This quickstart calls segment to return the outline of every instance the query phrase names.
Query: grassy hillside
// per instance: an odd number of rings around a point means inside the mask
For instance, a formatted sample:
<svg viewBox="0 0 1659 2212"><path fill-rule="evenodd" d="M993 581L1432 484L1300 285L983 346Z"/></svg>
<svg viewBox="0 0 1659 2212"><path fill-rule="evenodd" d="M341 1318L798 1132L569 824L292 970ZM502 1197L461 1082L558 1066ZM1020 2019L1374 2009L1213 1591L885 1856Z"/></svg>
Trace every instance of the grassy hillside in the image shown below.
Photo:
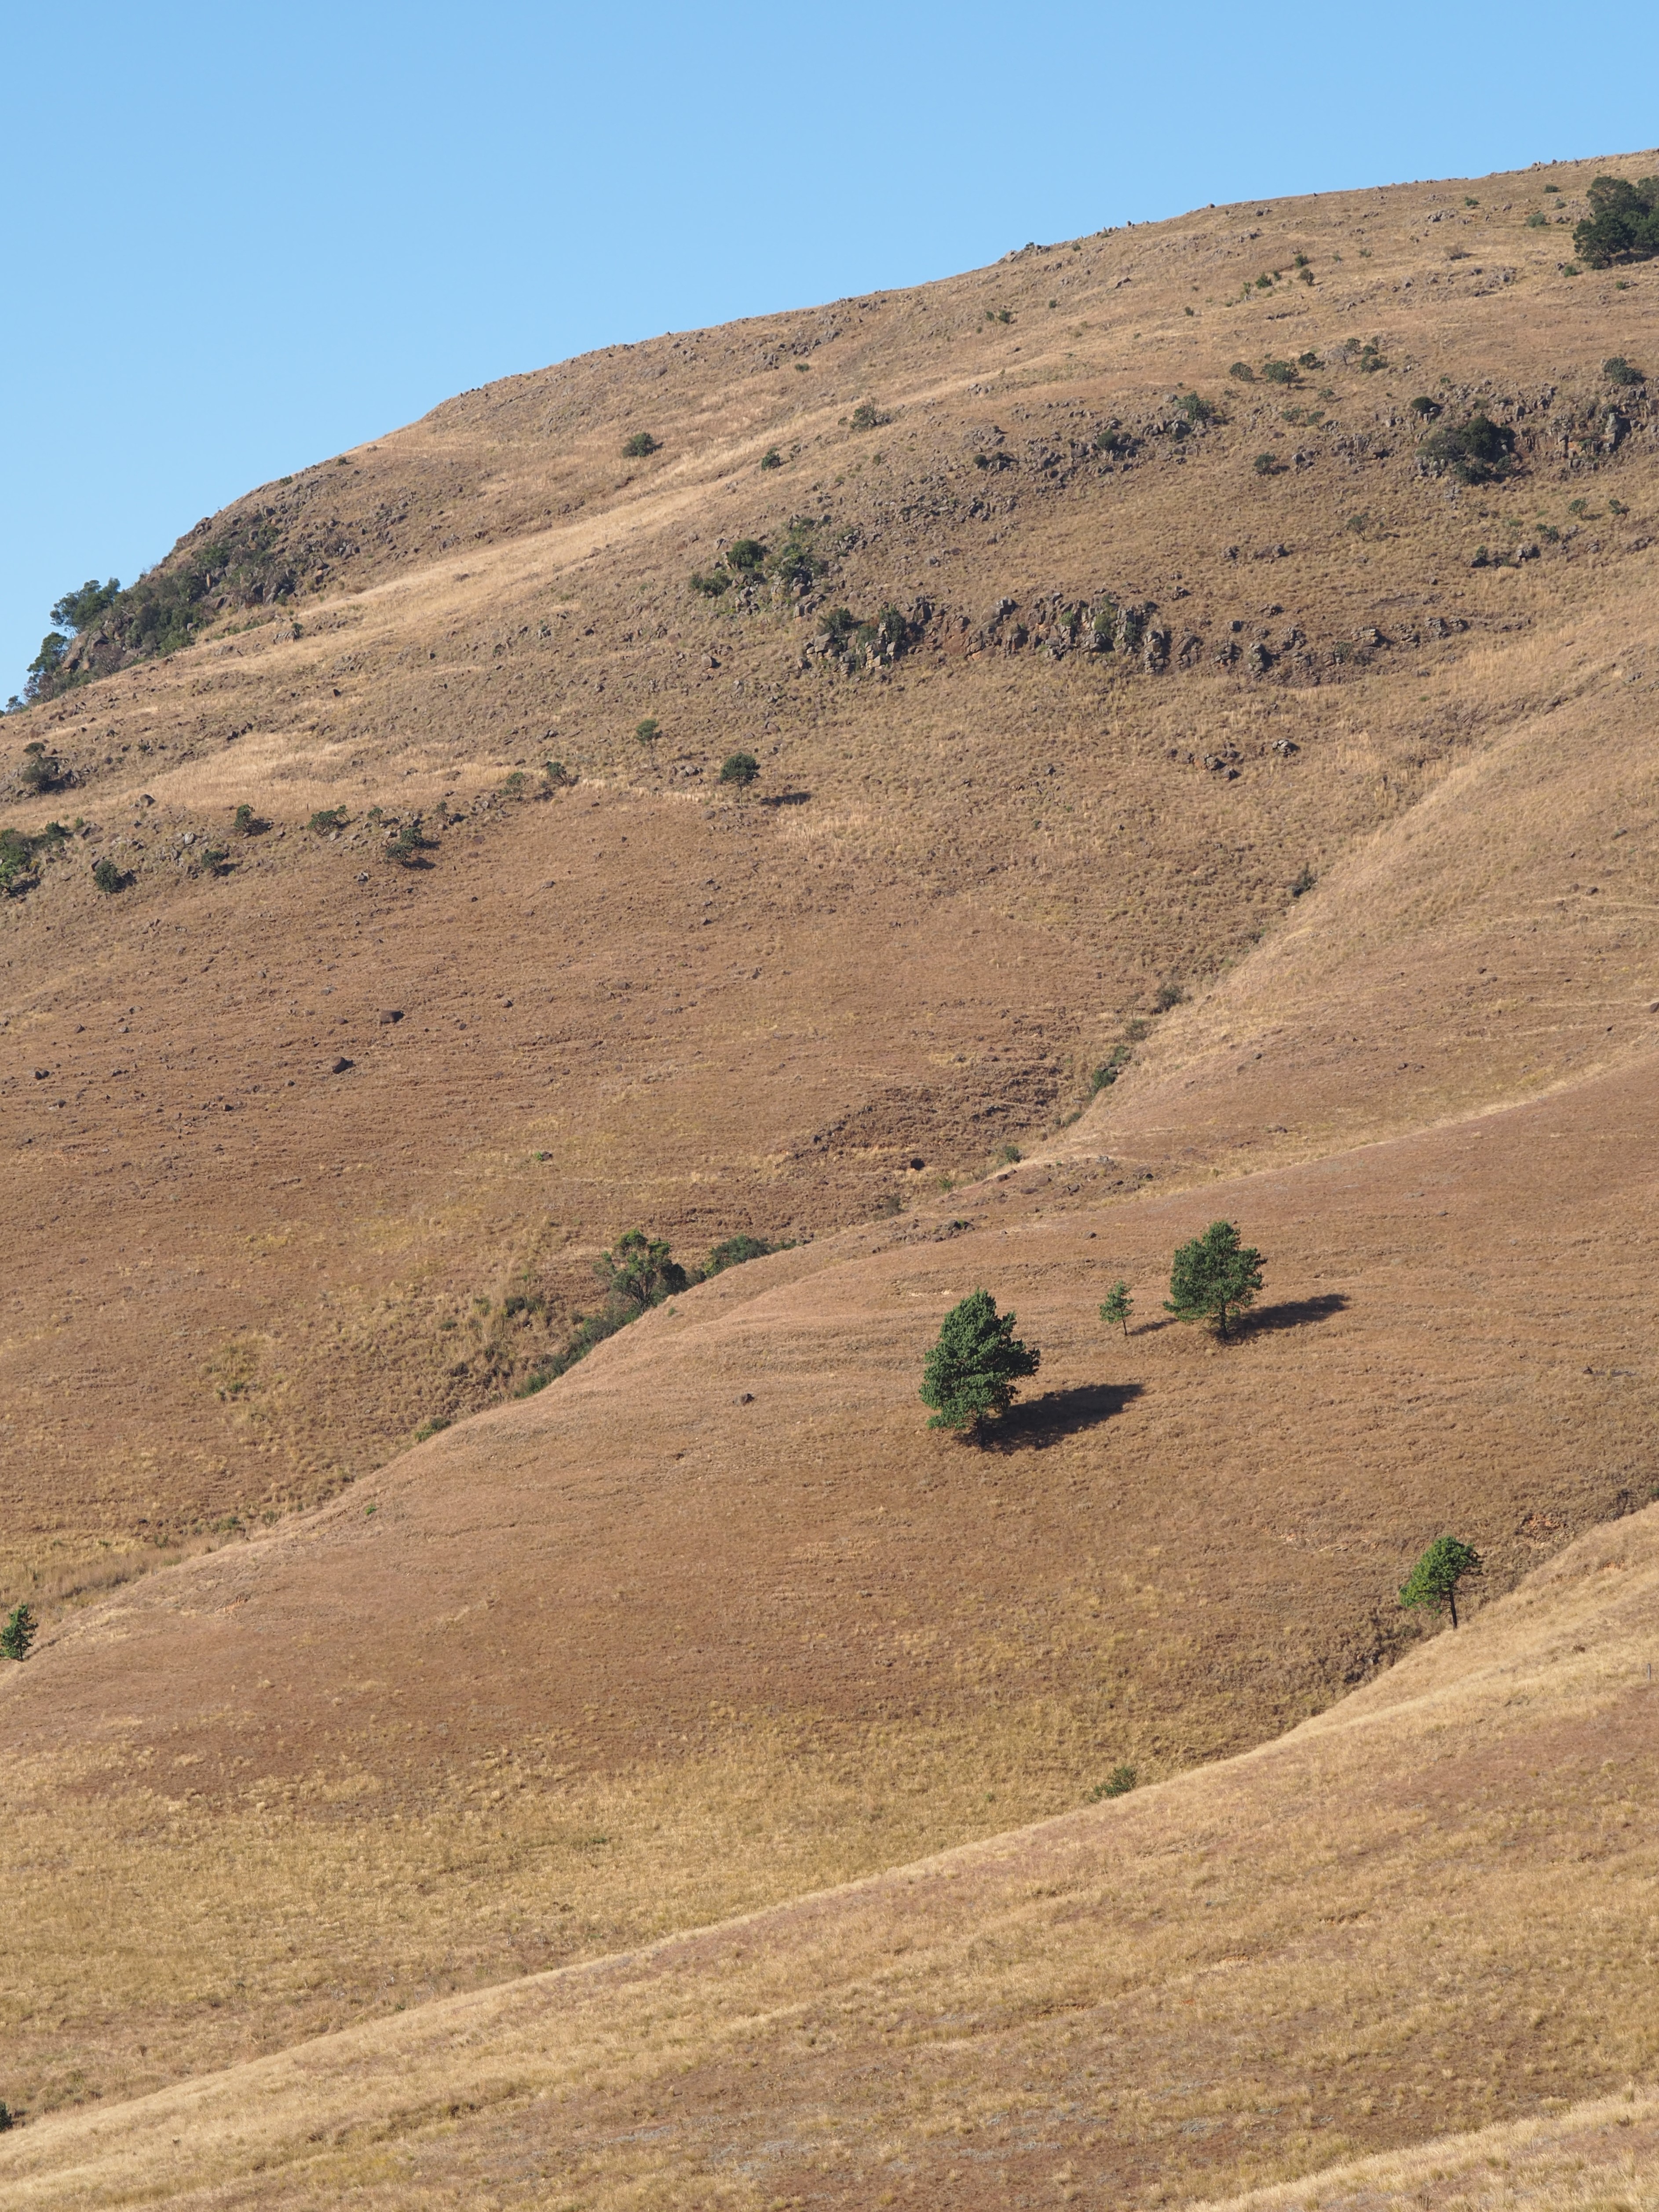
<svg viewBox="0 0 1659 2212"><path fill-rule="evenodd" d="M1571 272L1590 166L1200 214L1023 254L939 286L606 353L483 391L211 520L67 651L52 695L7 721L0 1100L12 1161L0 1565L44 1623L27 1666L2 1668L17 2039L0 2090L30 2123L0 2142L17 2202L449 2203L1005 2203L1010 2191L1112 2204L1211 2198L1539 2116L1652 2078L1643 1803L1654 1582L1651 1328L1659 1014L1655 574L1659 415L1607 362L1659 365L1651 270ZM985 1451L927 1431L915 1387L943 1312L984 1284L1045 1353L1040 1377ZM674 1296L529 1395L601 1293L593 1263L635 1225L692 1262L737 1231L787 1247ZM1268 1255L1261 1306L1228 1346L1163 1313L1173 1247L1223 1213ZM1431 1638L1395 1595L1425 1543L1451 1531L1486 1559L1468 1632ZM1127 1339L1095 1317L1119 1276L1137 1300Z"/></svg>
<svg viewBox="0 0 1659 2212"><path fill-rule="evenodd" d="M1645 1671L1659 1622L1659 1516L1650 1510L1584 1537L1516 1593L1276 1743L1122 1799L694 1936L428 2006L119 2106L44 2120L0 2143L0 2171L20 2206L149 2202L322 2206L353 2191L386 2203L578 2202L589 2206L939 2203L1200 2202L1600 2094L1653 2075L1654 1692ZM1653 2112L1651 2095L1560 2124L1560 2159L1537 2126L1382 2168L1383 2185L1339 2172L1330 2202L1396 2201L1401 2183L1497 2167L1516 2203L1641 2202L1651 2195ZM1576 2197L1575 2127L1615 2194ZM1644 2196L1626 2193L1626 2143L1644 2167Z"/></svg>
<svg viewBox="0 0 1659 2212"><path fill-rule="evenodd" d="M31 863L36 888L5 902L1 1105L15 1164L4 1551L14 1589L65 1590L232 1521L244 1527L379 1465L425 1422L477 1409L535 1370L592 1296L590 1257L630 1225L651 1226L694 1258L722 1234L821 1234L1054 1133L1165 984L1194 991L1304 915L1292 893L1454 787L1548 733L1592 775L1604 742L1638 750L1590 794L1640 873L1653 851L1642 715L1650 699L1655 422L1647 386L1609 383L1602 362L1656 356L1650 272L1562 274L1566 232L1528 224L1546 205L1577 215L1594 167L1220 210L1024 253L945 284L610 351L450 401L422 422L255 495L185 539L161 576L183 577L207 545L265 532L290 592L228 569L188 649L131 663L6 720L15 827L83 826ZM1550 1015L1534 1049L1400 1069L1376 1054L1351 1091L1402 1121L1579 1065L1607 927L1586 886L1548 929ZM1539 787L1523 864L1571 902L1578 847ZM1485 483L1431 443L1483 410L1514 444ZM897 608L896 659L832 648L837 609L868 623ZM1425 973L1415 1027L1438 1025L1472 978ZM1370 1031L1337 1019L1327 1040L1340 1084ZM738 750L763 770L746 799L716 780ZM57 764L58 790L26 790L29 759ZM768 549L758 571L723 561L743 541ZM96 622L65 670L99 665ZM384 854L417 818L424 848ZM100 895L94 859L131 884ZM1614 993L1615 1042L1637 1011Z"/></svg>

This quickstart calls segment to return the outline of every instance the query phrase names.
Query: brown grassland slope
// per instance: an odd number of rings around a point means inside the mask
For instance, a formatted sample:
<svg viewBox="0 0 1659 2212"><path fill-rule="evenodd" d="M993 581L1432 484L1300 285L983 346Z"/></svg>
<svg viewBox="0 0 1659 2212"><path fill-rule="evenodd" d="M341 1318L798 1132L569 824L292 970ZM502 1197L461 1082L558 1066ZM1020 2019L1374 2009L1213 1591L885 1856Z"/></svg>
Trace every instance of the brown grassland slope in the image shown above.
<svg viewBox="0 0 1659 2212"><path fill-rule="evenodd" d="M1651 2203L1656 2116L1651 2091L1577 2114L1573 2103L1653 2075L1659 2041L1653 2005L1656 1698L1648 1671L1659 1631L1659 1510L1583 1536L1517 1591L1274 1743L1128 1796L699 1933L427 2006L116 2106L45 2119L0 2143L6 2202L18 2206L576 2203L593 2207L1171 2203L1339 2168L1279 2204L1395 2203L1416 2181L1430 2203L1472 2200L1438 2184L1469 2174L1478 2203ZM1492 2133L1414 2161L1384 2154L1483 2124Z"/></svg>
<svg viewBox="0 0 1659 2212"><path fill-rule="evenodd" d="M153 584L197 593L197 641L145 660L117 621L70 656L97 674L5 720L6 769L56 760L58 790L16 793L7 817L44 844L0 909L0 1104L10 1164L9 1322L0 1345L0 1571L45 1621L29 1663L0 1670L8 1787L7 2098L30 2123L0 2143L7 2203L770 2203L1137 2202L1224 2196L1477 2130L1445 2172L1504 2157L1568 2205L1571 2161L1652 2163L1652 2110L1558 2112L1652 2079L1653 1275L1659 1078L1659 410L1604 362L1659 368L1655 268L1569 274L1564 240L1591 174L1630 161L1225 210L1024 252L948 283L605 353L486 390L201 525ZM915 1383L942 1313L982 1283L1044 1351L1042 1371L984 1451L927 1431ZM791 1243L648 1312L545 1389L519 1396L597 1298L592 1260L636 1225L692 1260L734 1231ZM1262 1304L1224 1346L1161 1312L1172 1247L1223 1212L1269 1258ZM1468 1632L1429 1640L1394 1595L1424 1543L1450 1528L1486 1562ZM1502 475L1465 482L1430 441L1484 409L1512 446ZM1441 2189L1427 2169L1357 2166L1344 2190ZM1127 1339L1095 1318L1118 1276L1137 1297Z"/></svg>

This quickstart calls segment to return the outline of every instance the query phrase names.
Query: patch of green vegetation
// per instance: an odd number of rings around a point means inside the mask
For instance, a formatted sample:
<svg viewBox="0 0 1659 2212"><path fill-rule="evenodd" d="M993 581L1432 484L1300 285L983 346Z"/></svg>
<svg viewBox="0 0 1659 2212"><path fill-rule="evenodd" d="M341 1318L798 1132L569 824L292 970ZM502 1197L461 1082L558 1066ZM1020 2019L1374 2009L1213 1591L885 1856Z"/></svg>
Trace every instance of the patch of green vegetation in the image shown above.
<svg viewBox="0 0 1659 2212"><path fill-rule="evenodd" d="M1626 356L1615 356L1606 360L1602 365L1602 374L1608 382L1620 387L1630 388L1642 386L1646 380L1645 373L1636 367Z"/></svg>
<svg viewBox="0 0 1659 2212"><path fill-rule="evenodd" d="M1595 178L1587 192L1592 213L1574 228L1574 249L1582 261L1596 269L1651 259L1659 255L1659 176L1650 176L1633 182L1607 174Z"/></svg>
<svg viewBox="0 0 1659 2212"><path fill-rule="evenodd" d="M626 441L623 448L623 457L629 459L641 459L648 457L659 450L659 442L650 432L642 430L634 434Z"/></svg>
<svg viewBox="0 0 1659 2212"><path fill-rule="evenodd" d="M319 810L310 817L307 826L312 832L321 835L328 835L343 830L348 825L349 817L345 808L341 806L337 808Z"/></svg>
<svg viewBox="0 0 1659 2212"><path fill-rule="evenodd" d="M927 1352L919 1395L932 1410L928 1427L971 1431L982 1446L987 1420L1006 1413L1014 1401L1018 1380L1037 1374L1042 1353L1013 1336L1015 1314L1000 1315L992 1294L980 1288L963 1299L945 1316L938 1340Z"/></svg>
<svg viewBox="0 0 1659 2212"><path fill-rule="evenodd" d="M718 780L723 785L729 785L743 789L752 784L760 775L759 763L752 754L744 751L731 754L722 763Z"/></svg>
<svg viewBox="0 0 1659 2212"><path fill-rule="evenodd" d="M1459 1539L1443 1535L1431 1543L1416 1564L1399 1595L1402 1607L1449 1607L1453 1630L1457 1628L1456 1589L1462 1578L1481 1573L1483 1565L1476 1550Z"/></svg>
<svg viewBox="0 0 1659 2212"><path fill-rule="evenodd" d="M62 824L53 822L40 833L31 833L10 827L0 829L0 896L21 896L37 886L40 879L38 863L60 856L70 834Z"/></svg>
<svg viewBox="0 0 1659 2212"><path fill-rule="evenodd" d="M1170 1297L1164 1303L1164 1310L1181 1321L1211 1324L1224 1339L1229 1334L1231 1317L1253 1304L1263 1284L1263 1255L1256 1249L1242 1246L1237 1228L1229 1221L1217 1220L1200 1235L1179 1247L1173 1256Z"/></svg>
<svg viewBox="0 0 1659 2212"><path fill-rule="evenodd" d="M1431 434L1419 450L1420 457L1434 472L1449 474L1467 485L1501 481L1510 474L1515 461L1516 434L1510 427L1493 423L1482 410L1459 424L1447 424Z"/></svg>

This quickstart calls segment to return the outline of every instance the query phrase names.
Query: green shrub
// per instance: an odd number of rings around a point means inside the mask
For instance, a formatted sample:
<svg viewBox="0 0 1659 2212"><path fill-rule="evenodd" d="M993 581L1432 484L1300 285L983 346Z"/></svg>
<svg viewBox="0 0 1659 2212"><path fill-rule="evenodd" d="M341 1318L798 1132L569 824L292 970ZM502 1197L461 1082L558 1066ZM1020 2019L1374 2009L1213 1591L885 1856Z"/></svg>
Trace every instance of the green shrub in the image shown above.
<svg viewBox="0 0 1659 2212"><path fill-rule="evenodd" d="M1305 350L1297 356L1297 365L1303 369L1310 371L1321 366L1321 357L1316 350Z"/></svg>
<svg viewBox="0 0 1659 2212"><path fill-rule="evenodd" d="M767 548L763 543L752 538L744 538L738 540L727 549L723 557L730 568L746 576L757 574L762 571L767 556Z"/></svg>
<svg viewBox="0 0 1659 2212"><path fill-rule="evenodd" d="M731 588L732 578L723 568L717 566L708 573L693 571L690 579L690 589L708 597L718 597Z"/></svg>
<svg viewBox="0 0 1659 2212"><path fill-rule="evenodd" d="M659 450L659 442L650 432L642 430L631 434L623 447L623 457L629 459L646 459Z"/></svg>
<svg viewBox="0 0 1659 2212"><path fill-rule="evenodd" d="M1443 411L1439 402L1427 395L1418 395L1408 403L1412 410L1425 420L1435 418Z"/></svg>
<svg viewBox="0 0 1659 2212"><path fill-rule="evenodd" d="M1011 1142L1000 1146L994 1156L994 1165L1006 1166L1019 1164L1024 1157L1020 1147Z"/></svg>
<svg viewBox="0 0 1659 2212"><path fill-rule="evenodd" d="M1255 457L1253 465L1255 473L1261 476L1268 476L1283 471L1284 465L1273 453L1261 453Z"/></svg>
<svg viewBox="0 0 1659 2212"><path fill-rule="evenodd" d="M774 580L787 588L805 591L817 577L827 572L828 562L816 550L811 541L814 526L804 517L792 520L786 539L772 556L769 567Z"/></svg>
<svg viewBox="0 0 1659 2212"><path fill-rule="evenodd" d="M783 465L782 458L776 448L769 450L762 458L758 466L763 471L770 471L781 468Z"/></svg>
<svg viewBox="0 0 1659 2212"><path fill-rule="evenodd" d="M1606 360L1602 366L1602 374L1607 380L1620 387L1632 387L1642 385L1646 381L1644 373L1634 366L1624 356L1615 356Z"/></svg>
<svg viewBox="0 0 1659 2212"><path fill-rule="evenodd" d="M635 732L636 740L648 747L654 744L660 733L659 722L653 718L647 718L637 724Z"/></svg>
<svg viewBox="0 0 1659 2212"><path fill-rule="evenodd" d="M730 756L724 761L719 772L719 782L744 789L757 780L760 773L759 763L750 753L740 751Z"/></svg>
<svg viewBox="0 0 1659 2212"><path fill-rule="evenodd" d="M1126 1042L1120 1042L1113 1047L1105 1061L1095 1069L1091 1080L1091 1091L1097 1093L1115 1083L1125 1066L1128 1065L1132 1058L1132 1048Z"/></svg>
<svg viewBox="0 0 1659 2212"><path fill-rule="evenodd" d="M1361 371L1367 374L1376 373L1387 368L1389 365L1375 341L1367 343L1360 353L1358 365Z"/></svg>
<svg viewBox="0 0 1659 2212"><path fill-rule="evenodd" d="M36 795L57 791L67 781L62 760L46 751L44 743L35 741L24 747L24 757L18 772L18 781L24 790Z"/></svg>
<svg viewBox="0 0 1659 2212"><path fill-rule="evenodd" d="M1484 412L1478 412L1461 424L1447 424L1430 435L1419 449L1420 455L1434 471L1449 474L1468 485L1500 480L1508 475L1513 465L1516 434L1511 428L1493 423Z"/></svg>
<svg viewBox="0 0 1659 2212"><path fill-rule="evenodd" d="M237 834L246 836L252 833L255 824L254 809L248 803L240 803L234 811L232 830Z"/></svg>
<svg viewBox="0 0 1659 2212"><path fill-rule="evenodd" d="M1540 210L1534 210L1526 216L1526 228L1542 228L1548 226L1549 217Z"/></svg>
<svg viewBox="0 0 1659 2212"><path fill-rule="evenodd" d="M1261 374L1265 380L1279 385L1291 385L1299 382L1299 371L1294 362L1280 359L1273 359L1263 362Z"/></svg>
<svg viewBox="0 0 1659 2212"><path fill-rule="evenodd" d="M1588 194L1592 213L1574 228L1574 250L1591 268L1606 268L1614 264L1649 260L1659 254L1659 176L1650 176L1634 182L1604 174L1592 180Z"/></svg>
<svg viewBox="0 0 1659 2212"><path fill-rule="evenodd" d="M867 400L858 404L850 418L850 428L855 431L863 432L884 425L891 420L890 416L879 410L872 402Z"/></svg>
<svg viewBox="0 0 1659 2212"><path fill-rule="evenodd" d="M1185 1001L1187 994L1183 987L1176 981L1167 981L1158 987L1154 994L1153 1004L1156 1012L1161 1014L1170 1011Z"/></svg>
<svg viewBox="0 0 1659 2212"><path fill-rule="evenodd" d="M1230 367L1229 374L1234 379L1245 383L1255 381L1255 371L1245 361L1235 361Z"/></svg>
<svg viewBox="0 0 1659 2212"><path fill-rule="evenodd" d="M128 886L131 879L129 874L120 870L113 860L105 855L94 863L91 872L95 887L101 894L109 895L118 893Z"/></svg>
<svg viewBox="0 0 1659 2212"><path fill-rule="evenodd" d="M729 1268L769 1255L777 1249L766 1240L739 1233L722 1241L711 1249L702 1271L703 1279L708 1279Z"/></svg>
<svg viewBox="0 0 1659 2212"><path fill-rule="evenodd" d="M27 1602L20 1601L11 1611L0 1628L0 1656L20 1663L27 1658L38 1632L38 1621Z"/></svg>
<svg viewBox="0 0 1659 2212"><path fill-rule="evenodd" d="M1109 1778L1089 1793L1089 1802L1098 1802L1127 1794L1136 1787L1137 1769L1129 1764L1120 1764L1113 1769Z"/></svg>
<svg viewBox="0 0 1659 2212"><path fill-rule="evenodd" d="M319 810L310 817L307 827L313 833L326 835L342 830L348 825L349 817L345 808L342 806L332 809Z"/></svg>
<svg viewBox="0 0 1659 2212"><path fill-rule="evenodd" d="M422 857L435 842L423 834L421 817L416 814L401 824L393 836L386 842L381 849L385 859L390 862L406 867L415 867L427 865Z"/></svg>

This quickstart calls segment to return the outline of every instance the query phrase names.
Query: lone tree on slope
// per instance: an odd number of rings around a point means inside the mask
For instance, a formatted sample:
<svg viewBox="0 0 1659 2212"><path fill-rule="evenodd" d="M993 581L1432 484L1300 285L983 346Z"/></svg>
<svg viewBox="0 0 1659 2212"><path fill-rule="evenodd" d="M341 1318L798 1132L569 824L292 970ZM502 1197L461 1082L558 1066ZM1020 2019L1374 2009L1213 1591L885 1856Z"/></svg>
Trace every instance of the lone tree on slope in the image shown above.
<svg viewBox="0 0 1659 2212"><path fill-rule="evenodd" d="M1224 1338L1230 1334L1230 1316L1249 1307L1262 1286L1262 1255L1257 1249L1242 1246L1236 1225L1224 1220L1213 1221L1201 1236L1176 1249L1173 1260L1170 1296L1164 1309L1182 1321L1213 1322L1218 1334Z"/></svg>
<svg viewBox="0 0 1659 2212"><path fill-rule="evenodd" d="M1015 1399L1017 1379L1036 1375L1040 1366L1041 1352L1013 1337L1015 1314L999 1315L992 1295L981 1288L961 1302L945 1316L938 1340L927 1354L920 1396L933 1410L928 1426L961 1431L972 1427L976 1442L983 1446L987 1418L1006 1413Z"/></svg>
<svg viewBox="0 0 1659 2212"><path fill-rule="evenodd" d="M27 1602L20 1602L12 1610L0 1628L0 1654L8 1659L21 1662L27 1658L38 1630L36 1617Z"/></svg>
<svg viewBox="0 0 1659 2212"><path fill-rule="evenodd" d="M1126 1283L1121 1279L1113 1285L1099 1308L1099 1318L1109 1326L1121 1325L1126 1340L1128 1334L1128 1322L1133 1308L1133 1299Z"/></svg>
<svg viewBox="0 0 1659 2212"><path fill-rule="evenodd" d="M1455 1537L1441 1536L1434 1540L1421 1556L1399 1595L1402 1607L1448 1606L1453 1629L1457 1629L1456 1589L1461 1578L1481 1572L1482 1563L1475 1549Z"/></svg>

